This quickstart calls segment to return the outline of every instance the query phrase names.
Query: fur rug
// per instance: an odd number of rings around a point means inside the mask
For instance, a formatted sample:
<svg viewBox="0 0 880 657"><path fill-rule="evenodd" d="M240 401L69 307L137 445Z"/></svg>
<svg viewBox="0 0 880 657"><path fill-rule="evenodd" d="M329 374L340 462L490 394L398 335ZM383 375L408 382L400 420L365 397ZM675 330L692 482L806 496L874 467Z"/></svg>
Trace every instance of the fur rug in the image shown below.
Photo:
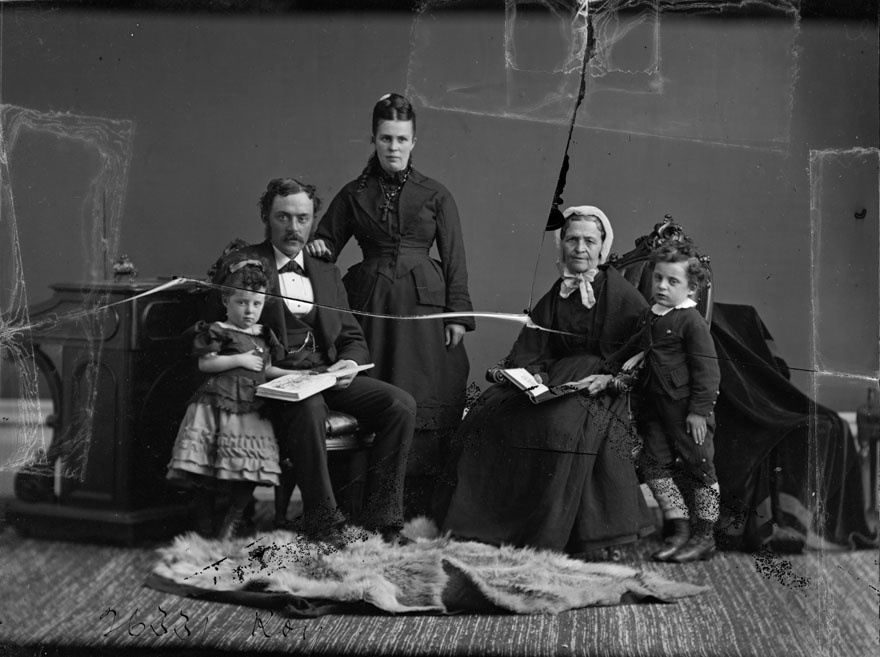
<svg viewBox="0 0 880 657"><path fill-rule="evenodd" d="M254 538L224 542L209 540L192 533L177 537L171 546L159 550L160 557L152 576L182 586L210 592L256 592L290 595L311 600L369 604L388 613L437 613L468 612L531 614L556 613L585 606L614 605L636 601L671 601L702 593L709 588L672 581L658 575L620 564L582 562L555 552L495 546L474 542L459 542L439 535L433 522L419 519L408 524L403 533L414 542L398 546L385 545L379 536L348 528L347 542L341 550L327 544L311 542L292 532L278 531Z"/></svg>

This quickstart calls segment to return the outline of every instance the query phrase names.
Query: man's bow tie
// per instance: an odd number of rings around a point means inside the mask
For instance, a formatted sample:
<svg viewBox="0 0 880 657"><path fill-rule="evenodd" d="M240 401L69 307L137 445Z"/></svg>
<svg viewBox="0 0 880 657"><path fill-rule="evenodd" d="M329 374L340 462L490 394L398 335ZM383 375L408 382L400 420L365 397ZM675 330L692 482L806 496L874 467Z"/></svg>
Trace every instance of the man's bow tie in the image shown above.
<svg viewBox="0 0 880 657"><path fill-rule="evenodd" d="M291 259L284 265L280 268L278 270L279 275L286 273L295 273L301 276L306 277L307 275L303 267L298 264L295 260Z"/></svg>

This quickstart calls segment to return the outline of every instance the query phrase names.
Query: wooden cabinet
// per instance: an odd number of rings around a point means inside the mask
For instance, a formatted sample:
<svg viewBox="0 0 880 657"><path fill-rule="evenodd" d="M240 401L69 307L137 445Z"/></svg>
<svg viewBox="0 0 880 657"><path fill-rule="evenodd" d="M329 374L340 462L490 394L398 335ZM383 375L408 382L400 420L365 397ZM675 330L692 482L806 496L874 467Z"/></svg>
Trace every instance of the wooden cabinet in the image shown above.
<svg viewBox="0 0 880 657"><path fill-rule="evenodd" d="M173 287L139 298L135 298L158 287L162 281L144 281L133 283L64 283L51 286L56 293L50 300L30 309L32 329L29 337L39 368L48 378L55 410L52 422L63 469L57 503L28 503L18 500L11 503L6 516L22 533L49 538L103 539L128 543L174 535L190 527L191 512L187 498L165 483L165 467L189 397L201 380L194 359L189 355L190 341L181 335L200 318L204 294L192 288Z"/></svg>

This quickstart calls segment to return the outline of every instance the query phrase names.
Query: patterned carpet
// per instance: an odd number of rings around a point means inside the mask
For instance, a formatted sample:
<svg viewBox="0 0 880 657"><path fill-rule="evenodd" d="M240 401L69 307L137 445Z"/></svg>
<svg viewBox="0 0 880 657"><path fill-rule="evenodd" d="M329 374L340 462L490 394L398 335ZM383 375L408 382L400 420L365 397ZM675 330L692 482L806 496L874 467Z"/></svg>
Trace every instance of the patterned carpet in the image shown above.
<svg viewBox="0 0 880 657"><path fill-rule="evenodd" d="M710 562L682 565L653 564L630 552L625 562L668 577L711 586L711 592L675 603L586 608L551 616L470 615L448 616L394 616L370 614L286 620L263 610L182 598L143 587L143 582L157 558L153 549L115 547L24 539L7 527L0 532L0 655L68 655L272 653L374 655L547 655L761 657L871 656L880 654L878 555L871 551L778 556L723 553Z"/></svg>

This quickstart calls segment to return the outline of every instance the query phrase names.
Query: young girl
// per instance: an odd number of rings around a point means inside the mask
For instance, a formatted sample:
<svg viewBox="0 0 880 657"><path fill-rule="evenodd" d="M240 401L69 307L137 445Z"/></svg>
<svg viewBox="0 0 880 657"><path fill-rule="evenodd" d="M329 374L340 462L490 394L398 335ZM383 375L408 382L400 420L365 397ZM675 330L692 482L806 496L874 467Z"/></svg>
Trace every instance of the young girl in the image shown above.
<svg viewBox="0 0 880 657"><path fill-rule="evenodd" d="M638 418L639 431L644 440L642 467L647 484L675 531L653 558L662 561L686 562L711 558L715 550L714 527L719 515L719 489L713 462L714 407L720 382L716 353L708 324L695 308L694 296L706 273L693 247L685 242L659 246L650 256L654 266L652 288L654 305L640 319L638 332L609 361L619 363L630 357L629 365L643 357L646 361L641 382L644 402ZM673 477L676 457L680 457L682 472L677 472L694 492L694 508L690 509Z"/></svg>
<svg viewBox="0 0 880 657"><path fill-rule="evenodd" d="M256 385L287 372L270 366L271 358L283 357L283 348L271 331L258 324L264 303L267 280L261 262L257 260L241 260L228 265L221 295L227 313L226 321L207 324L200 321L194 328L193 352L199 357L198 366L201 371L213 375L202 384L191 399L177 436L168 468L168 479L180 484L195 487L200 515L198 525L200 533L226 538L234 537L256 485L278 485L280 472L278 448L270 421L262 415L263 400L255 396ZM230 501L228 509L218 529L214 531L212 506L215 492L228 493Z"/></svg>

